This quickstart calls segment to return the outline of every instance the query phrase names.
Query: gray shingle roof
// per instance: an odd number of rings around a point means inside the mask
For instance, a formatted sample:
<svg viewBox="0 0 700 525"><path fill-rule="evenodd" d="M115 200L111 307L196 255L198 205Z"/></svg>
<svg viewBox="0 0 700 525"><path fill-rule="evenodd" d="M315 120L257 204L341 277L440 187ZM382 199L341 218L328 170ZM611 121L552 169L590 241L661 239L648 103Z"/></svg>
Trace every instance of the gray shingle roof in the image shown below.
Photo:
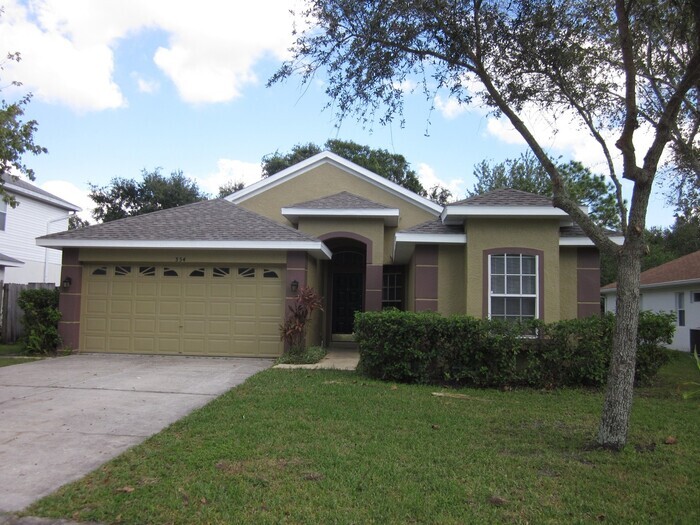
<svg viewBox="0 0 700 525"><path fill-rule="evenodd" d="M588 237L578 224L575 223L569 226L564 226L560 227L560 237ZM604 228L606 235L611 236L621 236L623 233L610 229Z"/></svg>
<svg viewBox="0 0 700 525"><path fill-rule="evenodd" d="M40 239L79 240L117 240L164 241L168 240L193 241L318 241L316 238L275 222L223 199L215 199L191 204L77 229L44 236Z"/></svg>
<svg viewBox="0 0 700 525"><path fill-rule="evenodd" d="M20 178L15 179L15 178L6 174L1 174L0 178L3 182L14 186L21 190L29 191L53 201L57 204L71 211L80 209L79 207L60 198Z"/></svg>
<svg viewBox="0 0 700 525"><path fill-rule="evenodd" d="M510 206L546 206L553 207L552 200L548 197L514 189L498 189L487 193L475 196L453 203L449 204L449 206Z"/></svg>
<svg viewBox="0 0 700 525"><path fill-rule="evenodd" d="M417 225L398 233L413 233L436 234L464 234L464 229L462 225L447 225L438 219L436 220L428 221Z"/></svg>
<svg viewBox="0 0 700 525"><path fill-rule="evenodd" d="M321 209L390 209L390 207L372 201L348 192L344 191L339 193L321 198L292 205L288 208Z"/></svg>

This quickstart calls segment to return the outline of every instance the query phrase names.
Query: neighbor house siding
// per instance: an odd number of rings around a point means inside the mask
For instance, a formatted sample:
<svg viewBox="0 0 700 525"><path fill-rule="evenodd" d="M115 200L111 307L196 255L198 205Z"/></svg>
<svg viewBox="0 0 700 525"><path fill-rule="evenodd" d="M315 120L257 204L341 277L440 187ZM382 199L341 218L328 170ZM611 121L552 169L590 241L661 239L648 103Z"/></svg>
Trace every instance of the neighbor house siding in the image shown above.
<svg viewBox="0 0 700 525"><path fill-rule="evenodd" d="M484 285L485 268L484 263L484 254L487 250L504 249L510 253L518 253L519 248L544 252L538 266L543 269L543 285L539 292L544 304L539 313L540 318L549 322L561 320L559 245L559 221L540 219L479 219L473 218L466 221L465 230L468 239L467 260L467 314L478 317L487 317L483 303L489 299L484 297L483 290L489 290Z"/></svg>
<svg viewBox="0 0 700 525"><path fill-rule="evenodd" d="M50 249L37 246L35 242L36 238L47 234L66 230L68 226L67 211L21 195L15 195L18 205L15 209L8 206L5 229L0 231L0 243L2 253L24 262L23 267L6 267L5 283L52 282L58 284L60 280L61 264L61 250ZM54 222L49 222L58 219Z"/></svg>

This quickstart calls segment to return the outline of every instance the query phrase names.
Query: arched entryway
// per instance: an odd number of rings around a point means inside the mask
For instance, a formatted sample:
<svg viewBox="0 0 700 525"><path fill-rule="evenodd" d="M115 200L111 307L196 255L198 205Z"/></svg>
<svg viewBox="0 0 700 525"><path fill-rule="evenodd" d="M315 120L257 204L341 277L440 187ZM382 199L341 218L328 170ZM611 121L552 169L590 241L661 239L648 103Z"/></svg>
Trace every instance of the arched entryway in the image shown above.
<svg viewBox="0 0 700 525"><path fill-rule="evenodd" d="M328 315L327 320L327 333L331 342L349 341L352 337L355 311L365 311L366 304L367 262L371 255L371 241L360 238L354 238L346 236L330 236L323 239L325 244L332 251L332 259L327 264Z"/></svg>

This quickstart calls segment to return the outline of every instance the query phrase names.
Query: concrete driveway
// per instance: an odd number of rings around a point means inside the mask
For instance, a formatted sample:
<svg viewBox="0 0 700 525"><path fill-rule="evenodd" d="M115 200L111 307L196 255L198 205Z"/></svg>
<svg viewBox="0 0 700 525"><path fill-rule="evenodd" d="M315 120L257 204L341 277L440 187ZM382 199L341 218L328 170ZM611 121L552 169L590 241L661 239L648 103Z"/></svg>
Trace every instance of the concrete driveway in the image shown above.
<svg viewBox="0 0 700 525"><path fill-rule="evenodd" d="M135 445L272 364L271 360L253 359L81 354L0 368L0 511L18 511L66 483L79 478L125 450Z"/></svg>

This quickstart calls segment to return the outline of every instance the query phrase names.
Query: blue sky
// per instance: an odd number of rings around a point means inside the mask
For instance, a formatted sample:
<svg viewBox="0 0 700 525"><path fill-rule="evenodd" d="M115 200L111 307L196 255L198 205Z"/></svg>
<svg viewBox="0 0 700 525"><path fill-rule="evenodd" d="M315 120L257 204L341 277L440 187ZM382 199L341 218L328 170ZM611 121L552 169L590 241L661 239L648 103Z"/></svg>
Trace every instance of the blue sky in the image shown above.
<svg viewBox="0 0 700 525"><path fill-rule="evenodd" d="M36 184L86 209L82 216L89 218L88 182L104 186L113 177L138 178L141 170L161 167L166 174L179 169L199 182L200 187L212 194L228 179L250 183L259 178L261 156L278 150L286 153L294 144L340 138L405 155L427 188L442 183L459 199L474 185L473 166L485 158L497 161L518 156L526 148L507 123L489 116L483 108L461 106L439 91L431 101L407 84L406 124L367 129L348 119L339 125L327 103L322 78L305 87L296 79L266 89L265 82L285 58L291 41L292 19L288 9L300 6L301 0L257 0L253 2L223 2L216 0L43 0L29 1L3 0L4 13L0 19L0 53L19 51L24 59L18 64L6 63L0 77L4 98L11 100L20 94L7 85L15 79L35 95L26 114L40 123L36 141L49 149L49 154L26 159L37 175ZM553 155L581 161L594 170L603 166L595 144L563 118L553 119L531 114L527 119ZM672 210L664 202L662 188L657 188L649 206L648 225L670 225L673 220Z"/></svg>

